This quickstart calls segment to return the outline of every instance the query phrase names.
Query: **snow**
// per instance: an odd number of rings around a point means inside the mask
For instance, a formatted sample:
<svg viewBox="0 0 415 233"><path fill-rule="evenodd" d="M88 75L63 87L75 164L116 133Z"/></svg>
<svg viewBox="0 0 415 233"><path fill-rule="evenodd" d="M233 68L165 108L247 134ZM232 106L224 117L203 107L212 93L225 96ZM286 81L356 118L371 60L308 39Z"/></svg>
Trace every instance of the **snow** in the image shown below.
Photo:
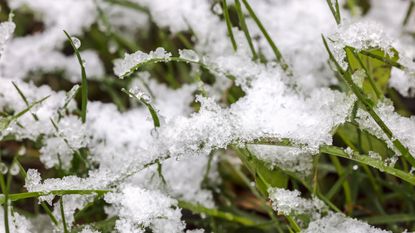
<svg viewBox="0 0 415 233"><path fill-rule="evenodd" d="M387 231L373 227L368 224L364 222L359 221L355 219L346 217L345 215L338 213L332 213L316 221L311 222L308 228L301 232L308 233L329 233L327 232L334 233L389 233L392 231Z"/></svg>
<svg viewBox="0 0 415 233"><path fill-rule="evenodd" d="M340 92L329 87L338 83L327 62L328 58L321 41L321 34L326 35L338 61L346 68L344 47L351 46L360 51L377 47L392 56L392 47L399 52L399 62L405 66L402 70L393 67L389 85L405 96L414 97L415 80L413 38L403 31L395 14L405 4L386 0L374 1L372 10L366 15L353 18L344 10L342 25L337 26L325 2L314 0L271 1L259 0L252 5L294 72L292 76L287 75L274 61L274 55L268 43L250 16L246 18L255 49L264 55L263 61L253 61L244 33L233 27L238 50L234 52L228 37L221 6L206 0L130 0L145 8L147 12L136 11L100 1L86 0L8 0L8 6L16 11L26 8L45 26L40 32L12 38L16 25L11 21L0 23L0 111L12 116L28 107L12 83L20 88L30 104L47 96L48 98L14 121L0 135L0 139L13 135L16 141L28 140L39 143L39 159L46 169L61 168L66 172L70 170L72 160L81 149L86 151L89 170L84 176L67 175L61 178L44 178L36 169L28 169L25 188L30 192L42 192L40 199L53 205L53 212L61 223L60 208L52 192L59 190L109 190L104 199L107 203L106 212L109 216L118 216L115 229L119 232L145 232L148 227L154 232L173 232L203 233L203 229L187 231L177 200L183 200L214 209L216 203L212 191L203 187L205 174L214 186L220 183L217 164L222 151L234 146L247 146L254 155L272 168L277 167L307 178L313 169L313 155L318 154L320 146L333 144L333 135L337 127L348 120L356 98L349 93ZM88 80L99 86L92 91L101 91L103 85L113 81L113 74L107 71L101 56L83 37L95 24L108 38L109 52L116 58L113 62L113 73L121 79L133 73L129 79L120 80L125 88L144 103L154 106L162 124L155 132L147 107L131 98L128 109L120 111L114 103L89 99L86 124L81 121L75 97L80 90L80 69L76 56L65 54L64 49L67 39L62 30L68 30L85 63ZM302 232L386 232L372 227L363 222L332 212L316 197L309 199L302 198L299 191L273 188L269 192L274 210L285 215L311 215L311 222ZM208 69L216 81L212 84L202 84L207 96L195 95L199 87L197 83L187 83L175 89L159 82L147 72L138 72L138 68L149 62L169 62L174 58L201 65ZM192 49L152 48L144 47L121 56L125 51L117 45L110 34L115 33L136 44L141 34L149 33L150 20L170 37L192 31ZM415 155L414 117L403 117L396 112L392 104L387 100L378 103L375 110L397 138ZM88 204L96 195L63 195L65 217L69 227L73 226L75 212ZM360 127L387 142L389 147L399 155L391 141L365 111L359 110L356 119ZM73 85L70 91L56 90L48 85L37 84L41 74L56 73ZM30 232L32 223L14 211L11 221L12 232ZM233 84L242 89L244 95L233 104L227 106L224 95ZM365 75L361 69L352 75L354 82L361 87ZM288 141L290 145L253 145L252 142ZM1 173L17 174L16 169L0 163ZM110 25L104 25L96 4L101 8ZM81 233L97 233L93 226L84 226ZM190 77L194 77L199 65L193 65ZM369 157L381 159L380 155L371 150ZM196 112L192 106L195 102L201 106ZM58 225L54 230L62 232L62 225ZM209 157L213 152L214 156L210 165ZM351 155L353 151L347 147L346 152ZM180 80L179 74L174 73L174 78ZM406 30L414 23L412 18ZM164 180L158 172L158 163Z"/></svg>
<svg viewBox="0 0 415 233"><path fill-rule="evenodd" d="M151 191L132 186L126 186L118 193L110 193L105 196L105 201L115 206L115 210L120 218L121 219L116 221L116 228L120 233L137 232L144 232L144 228L148 227L152 228L155 232L167 232L166 230L173 233L182 231L185 225L180 221L181 215L180 209L173 206L177 205L177 201L166 196L156 191Z"/></svg>
<svg viewBox="0 0 415 233"><path fill-rule="evenodd" d="M314 219L318 219L321 217L322 213L327 211L327 207L325 205L322 201L315 197L311 199L305 199L300 197L300 192L296 190L292 191L284 189L278 188L268 188L269 197L271 200L273 209L279 213L289 216L293 216L300 215L304 214L309 215Z"/></svg>

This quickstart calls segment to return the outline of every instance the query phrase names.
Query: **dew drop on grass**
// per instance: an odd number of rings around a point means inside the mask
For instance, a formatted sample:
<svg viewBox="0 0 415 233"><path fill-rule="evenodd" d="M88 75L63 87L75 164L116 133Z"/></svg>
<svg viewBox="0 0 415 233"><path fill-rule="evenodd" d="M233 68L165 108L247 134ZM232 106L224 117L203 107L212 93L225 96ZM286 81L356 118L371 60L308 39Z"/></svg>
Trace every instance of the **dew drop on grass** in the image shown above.
<svg viewBox="0 0 415 233"><path fill-rule="evenodd" d="M212 9L214 13L218 15L222 15L223 13L223 11L220 3L219 2L217 3L213 6L213 9Z"/></svg>
<svg viewBox="0 0 415 233"><path fill-rule="evenodd" d="M135 97L146 103L151 103L151 96L148 94L144 92L140 89L136 87L129 89L129 92L133 94L134 96Z"/></svg>
<svg viewBox="0 0 415 233"><path fill-rule="evenodd" d="M199 62L200 59L198 54L195 51L187 49L182 49L184 50L179 50L179 52L180 58L190 61L195 62Z"/></svg>
<svg viewBox="0 0 415 233"><path fill-rule="evenodd" d="M2 162L0 162L0 172L3 174L7 174L8 170L8 168L6 164Z"/></svg>
<svg viewBox="0 0 415 233"><path fill-rule="evenodd" d="M110 41L108 45L109 52L112 53L116 53L118 49L118 46L116 42L112 41Z"/></svg>
<svg viewBox="0 0 415 233"><path fill-rule="evenodd" d="M352 169L356 171L357 169L358 171L359 166L357 165L353 165Z"/></svg>
<svg viewBox="0 0 415 233"><path fill-rule="evenodd" d="M18 174L20 170L18 165L19 164L15 163L10 167L10 174L14 176Z"/></svg>
<svg viewBox="0 0 415 233"><path fill-rule="evenodd" d="M151 103L151 99L150 95L149 95L146 93L142 93L141 97L142 101L144 101L146 103Z"/></svg>
<svg viewBox="0 0 415 233"><path fill-rule="evenodd" d="M76 37L72 36L71 39L73 43L73 44L77 50L78 49L79 49L81 45L81 41Z"/></svg>
<svg viewBox="0 0 415 233"><path fill-rule="evenodd" d="M158 128L153 128L150 133L152 137L157 139L159 137L159 133L157 129Z"/></svg>

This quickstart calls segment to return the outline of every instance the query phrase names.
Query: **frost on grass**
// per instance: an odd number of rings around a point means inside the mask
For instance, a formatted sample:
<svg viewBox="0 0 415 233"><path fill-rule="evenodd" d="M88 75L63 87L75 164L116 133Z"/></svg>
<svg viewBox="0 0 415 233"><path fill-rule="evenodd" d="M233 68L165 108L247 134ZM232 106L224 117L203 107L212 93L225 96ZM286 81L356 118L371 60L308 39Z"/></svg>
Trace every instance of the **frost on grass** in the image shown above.
<svg viewBox="0 0 415 233"><path fill-rule="evenodd" d="M388 147L395 152L397 156L400 156L401 154L393 144L392 140L399 139L402 143L408 147L410 153L413 155L415 154L415 145L414 147L415 137L412 132L415 127L415 117L405 117L398 114L395 110L394 106L388 101L379 102L375 109L375 110L392 132L394 137L391 141L382 130L366 112L360 111L359 112L357 120L362 128L367 130L374 135L382 139L387 142Z"/></svg>
<svg viewBox="0 0 415 233"><path fill-rule="evenodd" d="M105 196L105 201L113 205L112 212L121 218L116 221L116 228L120 233L137 232L144 232L146 228L150 228L155 232L168 232L177 233L182 232L184 228L184 224L181 220L181 212L177 206L177 201L168 197L157 191L153 191L145 190L141 188L132 186L127 186L122 188L119 193L110 193Z"/></svg>
<svg viewBox="0 0 415 233"><path fill-rule="evenodd" d="M300 196L300 192L296 190L292 191L284 189L278 188L268 188L269 197L272 202L272 206L274 210L284 215L290 216L305 215L309 215L313 219L319 219L323 213L328 211L326 205L322 201L315 197L311 199L305 199Z"/></svg>
<svg viewBox="0 0 415 233"><path fill-rule="evenodd" d="M33 228L32 224L27 218L16 212L11 208L9 208L9 222L10 232L17 233L27 233L32 232ZM3 227L5 225L4 210L2 207L0 210L0 227L1 225L0 232L5 232Z"/></svg>
<svg viewBox="0 0 415 233"><path fill-rule="evenodd" d="M387 231L373 227L366 223L352 218L347 217L343 214L339 213L329 213L328 215L318 220L314 221L309 224L308 228L301 232L308 233L319 233L323 232L340 233L390 233L390 231Z"/></svg>
<svg viewBox="0 0 415 233"><path fill-rule="evenodd" d="M359 21L361 22L349 23L344 23L338 27L337 32L330 36L330 40L334 41L333 46L333 52L337 61L338 61L343 68L348 67L345 61L346 55L344 49L348 46L356 49L357 52L373 48L379 48L387 54L393 57L392 47L393 41L391 37L386 33L382 25L378 23L369 21Z"/></svg>
<svg viewBox="0 0 415 233"><path fill-rule="evenodd" d="M1 58L5 48L6 44L7 41L11 38L15 28L15 24L12 22L3 22L1 23L0 24L0 58Z"/></svg>
<svg viewBox="0 0 415 233"><path fill-rule="evenodd" d="M268 163L271 168L277 167L281 169L291 171L303 176L307 176L311 174L312 170L312 162L313 158L312 156L312 152L308 152L299 148L284 146L257 145L250 145L249 147L251 152L256 155L256 157Z"/></svg>
<svg viewBox="0 0 415 233"><path fill-rule="evenodd" d="M328 35L339 61L344 62L344 46L352 46L359 50L379 47L387 53L395 45L389 36L390 30L384 25L397 25L396 15L385 9L403 9L402 3L390 3L384 0L372 2L373 10L363 17L367 19L343 23L335 32L334 20L324 1L313 0L271 1L256 1L253 7L292 68L294 75L288 78L273 60L275 56L268 42L246 11L248 27L254 39L254 48L261 53L268 62L252 61L251 53L244 34L237 27L233 28L238 51L234 52L218 4L212 7L212 1L176 0L130 0L146 8L145 13L100 1L84 0L63 0L58 2L49 0L9 0L9 6L16 11L29 8L44 26L42 31L11 39L12 22L0 23L0 51L6 45L1 63L0 109L12 115L25 109L27 105L12 84L13 80L31 103L46 96L51 97L9 125L0 137L14 136L17 141L29 140L39 142L40 160L47 168L61 168L69 170L72 161L82 147L87 151L87 164L91 165L89 173L82 177L68 176L58 179L42 179L37 171L29 169L26 184L27 191L43 193L41 199L52 203L54 196L51 192L59 190L79 190L108 189L112 191L105 198L109 205L106 211L111 216L119 216L115 228L120 232L145 232L147 227L156 232L182 232L185 228L176 200L184 200L213 208L215 204L212 192L203 188L204 178L208 178L211 183L219 182L216 157L208 164L212 151L259 141L289 141L290 147L253 145L248 147L258 158L281 168L304 175L309 174L312 168L312 155L317 153L320 145L331 145L336 127L348 120L355 98L326 87L337 82L327 63L327 55L321 43L321 33ZM151 118L146 107L131 98L128 110L119 111L114 103L92 101L88 102L87 123L81 124L73 94L54 90L48 86L31 83L33 74L63 72L63 77L73 83L80 81L80 68L74 56L68 56L62 52L66 41L62 29L80 38L97 22L99 32L109 35L111 31L134 42L137 34L147 32L150 19L159 27L166 30L169 36L180 36L182 32L194 34L189 40L195 46L191 49L178 50L179 58L193 62L203 62L215 78L214 85L204 85L208 97L196 96L197 84L186 84L174 90L166 85L159 83L147 73L139 73L125 88L137 87L144 93L148 93L162 121L161 127L154 134ZM334 213L322 214L327 208L315 198L309 200L301 198L299 192L273 188L270 192L274 209L285 214L310 214L313 220L305 232L348 232L355 228L363 232L380 232L361 222ZM414 155L413 119L398 116L390 105L381 102L376 110L390 127L397 138L403 141ZM115 61L114 74L122 77L149 61L170 61L172 55L162 47L148 53L138 51ZM398 47L400 60L408 69L401 72L393 69L390 85L406 95L412 95L411 62L412 52L407 49L414 39L410 38ZM96 50L81 50L81 55L85 59L88 79L104 86L109 79L104 80L105 70ZM65 217L69 226L73 225L74 213L83 207L97 195L64 195ZM388 140L367 114L359 111L357 120L361 126L380 138ZM223 95L233 83L241 88L245 95L230 106L226 106ZM112 38L108 38L110 54L117 54L125 49ZM108 26L95 10L99 5L109 19ZM386 14L390 22L370 23L373 19L381 18L379 12ZM60 206L54 202L54 216L60 220ZM362 72L358 71L353 77L358 84L362 79ZM190 106L195 100L202 106L197 112ZM83 232L95 232L92 228L84 227ZM402 40L399 32L394 36ZM370 157L379 156L369 152ZM56 230L63 230L60 224Z"/></svg>
<svg viewBox="0 0 415 233"><path fill-rule="evenodd" d="M159 47L155 50L150 52L151 53L145 53L141 51L138 51L132 54L125 54L123 59L118 59L114 61L114 73L121 78L127 74L135 70L137 66L142 65L147 62L152 61L156 62L159 61L167 61L171 58L171 53L167 52L166 52L164 48Z"/></svg>
<svg viewBox="0 0 415 233"><path fill-rule="evenodd" d="M17 11L26 7L32 10L43 25L45 29L38 33L27 35L23 37L17 37L9 41L7 48L4 52L4 57L0 63L2 67L2 75L9 78L18 79L23 79L32 72L40 71L47 72L55 72L64 71L64 77L74 82L80 81L80 69L75 56L66 56L60 51L63 47L67 39L62 30L66 30L72 35L80 35L93 24L97 16L96 8L93 0L64 0L59 2L47 0L39 0L35 1L25 0L8 0L7 2L12 10ZM95 51L90 50L86 52L84 59L87 59L86 68L90 78L94 78L98 79L103 76L104 71L102 63Z"/></svg>
<svg viewBox="0 0 415 233"><path fill-rule="evenodd" d="M366 223L346 216L341 213L336 213L328 210L328 207L320 200L316 196L311 199L307 199L300 197L300 192L296 190L292 191L279 188L271 188L268 190L273 209L287 216L294 217L302 225L303 229L301 232L310 233L367 233L390 233L390 231L386 231L378 228L373 227ZM308 216L311 220L308 224L303 222L304 216Z"/></svg>

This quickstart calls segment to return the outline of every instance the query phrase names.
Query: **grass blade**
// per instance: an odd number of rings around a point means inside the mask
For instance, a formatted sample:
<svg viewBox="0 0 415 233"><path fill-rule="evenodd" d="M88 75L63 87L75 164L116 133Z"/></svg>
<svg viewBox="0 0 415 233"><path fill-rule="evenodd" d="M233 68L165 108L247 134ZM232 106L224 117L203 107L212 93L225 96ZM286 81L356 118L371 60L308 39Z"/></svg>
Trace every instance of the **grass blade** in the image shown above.
<svg viewBox="0 0 415 233"><path fill-rule="evenodd" d="M287 72L287 74L292 75L292 73L288 65L285 61L280 51L270 36L260 20L258 18L250 5L247 0L242 0L242 1L244 5L262 33L271 47L275 55L277 61L280 65L283 70Z"/></svg>
<svg viewBox="0 0 415 233"><path fill-rule="evenodd" d="M341 23L341 19L339 5L338 0L335 0L334 7L333 4L332 0L326 0L331 12L332 12L333 16L335 19L335 20L338 25Z"/></svg>
<svg viewBox="0 0 415 233"><path fill-rule="evenodd" d="M127 94L131 97L136 99L140 102L146 106L150 113L153 120L154 127L156 128L160 127L160 121L157 112L152 105L145 100L144 100L133 93L123 88L122 91Z"/></svg>
<svg viewBox="0 0 415 233"><path fill-rule="evenodd" d="M372 157L366 155L362 155L354 151L352 157L341 148L334 146L329 146L325 145L327 146L322 146L320 147L320 151L321 153L335 156L340 157L358 162L375 168L379 170L399 178L413 185L415 185L415 176L401 170L385 165L383 161L377 159L371 158Z"/></svg>
<svg viewBox="0 0 415 233"><path fill-rule="evenodd" d="M411 0L406 13L405 16L405 17L402 23L403 26L406 26L412 13L414 7L414 3L415 4L413 0Z"/></svg>
<svg viewBox="0 0 415 233"><path fill-rule="evenodd" d="M59 200L60 208L61 216L63 224L64 233L68 233L69 232L67 227L66 220L64 212L63 199L63 198L62 196Z"/></svg>
<svg viewBox="0 0 415 233"><path fill-rule="evenodd" d="M256 60L257 58L258 57L253 44L252 39L247 26L246 23L244 14L242 10L241 5L239 0L235 0L235 6L238 16L240 26L243 31L246 38L251 51L252 52L253 60Z"/></svg>
<svg viewBox="0 0 415 233"><path fill-rule="evenodd" d="M74 50L75 53L79 63L81 67L81 74L82 78L81 89L81 118L83 123L87 122L86 121L87 106L88 98L88 85L85 68L84 62L81 56L77 47L75 46L73 41L70 35L65 31L64 32L70 42L71 45Z"/></svg>
<svg viewBox="0 0 415 233"><path fill-rule="evenodd" d="M395 138L392 132L376 112L373 108L374 106L373 102L364 93L353 81L351 77L350 73L343 70L343 69L336 60L330 49L324 36L322 36L323 42L326 49L329 55L330 60L334 63L338 71L345 82L353 92L361 103L363 104L364 108L389 139L391 140L394 145L400 152L407 161L413 166L415 166L415 158L411 155L409 151L400 141L401 140Z"/></svg>
<svg viewBox="0 0 415 233"><path fill-rule="evenodd" d="M226 0L222 0L222 7L225 20L227 27L228 35L230 38L233 48L234 51L237 51L237 46L233 33L232 28L232 24L230 18L229 11Z"/></svg>
<svg viewBox="0 0 415 233"><path fill-rule="evenodd" d="M188 202L184 201L179 201L179 205L177 205L181 208L190 210L195 213L205 214L210 216L219 218L224 219L228 221L235 222L241 224L245 226L255 226L256 224L255 222L250 219L240 216L233 215L232 213L227 212L223 212L216 209L207 208L201 205Z"/></svg>

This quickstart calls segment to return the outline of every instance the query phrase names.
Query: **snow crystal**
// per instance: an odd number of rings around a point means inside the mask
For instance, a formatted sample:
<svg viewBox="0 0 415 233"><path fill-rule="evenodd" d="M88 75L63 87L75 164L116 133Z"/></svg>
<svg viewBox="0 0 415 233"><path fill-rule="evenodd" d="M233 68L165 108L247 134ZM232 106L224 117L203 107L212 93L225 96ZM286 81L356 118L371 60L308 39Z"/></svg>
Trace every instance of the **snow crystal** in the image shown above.
<svg viewBox="0 0 415 233"><path fill-rule="evenodd" d="M284 189L278 188L268 188L269 197L272 202L272 206L274 210L285 215L299 215L306 214L312 216L312 219L316 219L320 218L322 213L327 211L327 207L325 205L322 201L315 197L309 200L300 197L300 192L296 190L292 191Z"/></svg>
<svg viewBox="0 0 415 233"><path fill-rule="evenodd" d="M87 226L83 228L80 232L81 233L100 233L99 231L95 230L90 226Z"/></svg>
<svg viewBox="0 0 415 233"><path fill-rule="evenodd" d="M58 131L55 136L50 137L45 139L44 145L40 151L41 155L40 160L45 164L47 168L50 168L57 165L61 165L65 169L69 168L73 153L77 150L81 148L86 146L88 141L86 131L85 125L83 125L80 118L74 116L70 116L62 119L57 125L57 129Z"/></svg>
<svg viewBox="0 0 415 233"><path fill-rule="evenodd" d="M9 226L10 232L17 233L27 233L32 232L33 226L31 222L26 218L20 214L16 212L13 211L13 214L10 214L10 213L12 209L13 208L9 207ZM0 232L3 233L5 229L4 214L4 210L2 207L0 210L0 226L3 226L0 228Z"/></svg>
<svg viewBox="0 0 415 233"><path fill-rule="evenodd" d="M385 123L392 132L394 137L400 140L404 145L408 147L409 151L412 155L415 155L415 136L412 132L415 127L415 117L404 117L395 112L394 106L390 102L382 101L384 102L379 102L375 109L376 112ZM395 147L392 142L383 131L370 116L365 112L359 109L358 113L358 117L356 118L361 128L365 129L377 137L387 142L388 147L394 151L398 156L400 153Z"/></svg>
<svg viewBox="0 0 415 233"><path fill-rule="evenodd" d="M25 180L25 188L30 192L40 192L44 194L39 199L39 200L51 202L55 196L50 192L58 190L97 190L106 188L109 184L111 178L105 178L108 174L102 171L101 173L97 172L90 172L88 178L81 178L74 176L66 176L61 179L55 178L44 179L43 183L40 174L37 170L33 169L29 169L27 172L27 176Z"/></svg>
<svg viewBox="0 0 415 233"><path fill-rule="evenodd" d="M63 198L63 207L64 209L65 219L68 229L71 229L75 220L74 215L77 210L80 210L88 204L94 200L94 195L64 195L59 198ZM62 219L60 203L59 202L55 202L54 204L53 213L56 217L59 222L62 223ZM60 228L60 231L63 231L63 225L61 224L57 227Z"/></svg>
<svg viewBox="0 0 415 233"><path fill-rule="evenodd" d="M114 72L117 76L121 78L131 72L137 66L145 63L149 61L167 61L171 58L171 53L165 51L164 48L159 47L155 50L150 52L148 54L141 51L138 51L132 54L125 54L124 58L122 59L116 59L114 62Z"/></svg>
<svg viewBox="0 0 415 233"><path fill-rule="evenodd" d="M348 217L341 213L330 212L323 202L315 197L311 199L305 199L300 197L300 192L296 190L292 191L278 188L271 188L268 190L272 205L274 210L281 212L285 215L298 215L305 214L311 217L311 222L300 232L309 233L376 233L390 233L390 231L385 231L371 226L364 222ZM302 223L301 219L297 219L297 223Z"/></svg>
<svg viewBox="0 0 415 233"><path fill-rule="evenodd" d="M310 175L312 171L312 153L306 151L300 148L281 146L259 145L249 145L250 150L257 158L270 164L271 168L275 166L281 169L290 171L305 176Z"/></svg>
<svg viewBox="0 0 415 233"><path fill-rule="evenodd" d="M134 232L142 230L147 227L154 228L155 232L181 232L185 225L180 221L181 215L180 209L176 207L177 201L166 196L156 191L151 191L132 186L126 186L118 193L109 193L105 195L105 201L115 206L115 210L120 218L121 219L116 221L116 229L121 233ZM166 226L165 230L162 229Z"/></svg>
<svg viewBox="0 0 415 233"><path fill-rule="evenodd" d="M67 57L60 51L67 39L62 30L65 30L74 35L81 35L83 30L89 28L96 19L97 15L96 7L93 0L63 0L58 2L47 0L39 0L35 1L27 0L9 0L8 3L11 9L17 11L21 8L27 7L33 11L46 28L43 31L32 35L27 35L23 37L17 37L10 41L4 54L5 59L2 59L1 63L3 70L2 74L6 77L16 79L24 79L30 72L42 70L43 71L64 71L71 70L64 77L73 80L74 76L78 76L77 80L80 80L80 73L79 64L74 56ZM95 53L95 58L99 60L89 61L93 63L92 67L87 67L89 77L100 77L103 73L103 66L95 52L90 51L89 53Z"/></svg>
<svg viewBox="0 0 415 233"><path fill-rule="evenodd" d="M3 52L5 48L6 43L11 37L13 33L15 28L15 24L12 22L4 22L0 23L0 59L2 56Z"/></svg>
<svg viewBox="0 0 415 233"><path fill-rule="evenodd" d="M378 48L386 53L391 56L393 55L392 48L393 41L380 24L374 22L368 21L361 21L353 23L344 23L340 25L336 33L330 36L330 40L334 41L333 46L333 52L336 59L343 68L347 67L345 60L346 55L344 49L347 46L353 47L358 51L374 48Z"/></svg>
<svg viewBox="0 0 415 233"><path fill-rule="evenodd" d="M317 220L310 223L308 228L301 232L308 233L320 233L324 232L324 233L328 232L333 233L391 233L388 231L382 230L371 226L366 223L357 220L352 218L349 218L344 215L340 213L330 213L329 215Z"/></svg>

